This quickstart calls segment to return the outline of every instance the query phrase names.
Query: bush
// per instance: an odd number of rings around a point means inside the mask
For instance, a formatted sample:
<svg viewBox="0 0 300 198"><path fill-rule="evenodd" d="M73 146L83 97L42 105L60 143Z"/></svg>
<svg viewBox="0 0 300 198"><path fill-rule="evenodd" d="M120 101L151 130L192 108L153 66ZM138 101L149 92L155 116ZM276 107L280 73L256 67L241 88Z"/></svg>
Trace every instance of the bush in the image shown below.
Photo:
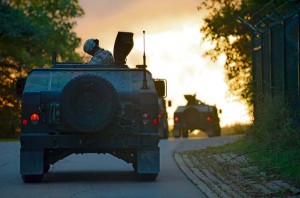
<svg viewBox="0 0 300 198"><path fill-rule="evenodd" d="M273 174L279 175L282 178L294 181L300 184L300 138L299 129L297 125L297 116L296 114L297 110L290 106L282 96L271 97L267 97L257 105L256 103L255 118L254 123L246 136L247 144L250 145L250 149L255 151L248 156L263 170L267 170Z"/></svg>
<svg viewBox="0 0 300 198"><path fill-rule="evenodd" d="M295 119L293 119L293 115L290 107L283 96L278 96L274 97L265 97L261 102L256 104L255 116L254 123L251 129L247 134L250 140L252 140L256 143L268 149L276 150L287 149L294 146L299 145L299 135Z"/></svg>

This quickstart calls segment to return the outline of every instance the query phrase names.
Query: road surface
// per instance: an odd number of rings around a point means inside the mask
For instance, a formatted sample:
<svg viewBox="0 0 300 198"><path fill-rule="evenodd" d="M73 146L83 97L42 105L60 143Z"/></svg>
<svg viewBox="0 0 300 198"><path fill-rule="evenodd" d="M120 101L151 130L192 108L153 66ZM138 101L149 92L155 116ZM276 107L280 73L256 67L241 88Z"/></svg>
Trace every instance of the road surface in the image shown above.
<svg viewBox="0 0 300 198"><path fill-rule="evenodd" d="M19 152L20 146L19 142L14 142L0 143L0 198L10 197L19 198L19 197L30 198L38 197L40 198L53 197L57 198L62 197L82 197L86 198L91 197L124 197L128 198L141 197L145 198L150 197L160 198L167 197L177 198L185 197L194 198L205 197L185 175L181 171L174 160L173 153L179 151L196 149L219 145L232 141L237 138L228 136L226 137L208 138L204 137L193 139L177 139L161 140L159 145L161 152L161 160L160 162L161 170L155 182L142 182L137 180L134 173L131 165L108 154L94 154L72 155L62 160L51 166L49 173L45 174L42 183L34 184L24 184L19 173Z"/></svg>

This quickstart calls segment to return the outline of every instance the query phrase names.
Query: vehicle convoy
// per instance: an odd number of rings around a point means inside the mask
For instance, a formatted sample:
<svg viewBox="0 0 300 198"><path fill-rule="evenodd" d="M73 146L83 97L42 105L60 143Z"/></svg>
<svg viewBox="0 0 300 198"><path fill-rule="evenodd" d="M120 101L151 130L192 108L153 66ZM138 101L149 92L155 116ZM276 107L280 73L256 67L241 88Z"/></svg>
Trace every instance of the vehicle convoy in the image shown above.
<svg viewBox="0 0 300 198"><path fill-rule="evenodd" d="M26 80L22 79L17 82L17 93L21 98L22 105L21 114L21 127L20 172L24 182L40 182L43 178L44 173L47 173L51 165L72 154L93 153L108 153L131 164L139 179L155 180L160 170L160 150L158 146L159 140L159 106L158 99L166 94L165 81L153 79L151 73L146 69L145 56L144 52L144 64L131 69L126 64L126 58L133 46L133 33L127 32L118 32L114 47L114 57L117 64L109 65L99 65L76 63L58 63L54 54L52 58L52 68L40 68L31 70L28 74Z"/></svg>
<svg viewBox="0 0 300 198"><path fill-rule="evenodd" d="M196 95L184 95L185 99L188 101L186 106L178 106L174 114L174 122L173 137L188 137L189 132L198 129L206 133L210 137L216 136L220 136L221 131L219 122L220 122L218 115L218 111L216 106L211 106L204 103L197 99L196 100Z"/></svg>

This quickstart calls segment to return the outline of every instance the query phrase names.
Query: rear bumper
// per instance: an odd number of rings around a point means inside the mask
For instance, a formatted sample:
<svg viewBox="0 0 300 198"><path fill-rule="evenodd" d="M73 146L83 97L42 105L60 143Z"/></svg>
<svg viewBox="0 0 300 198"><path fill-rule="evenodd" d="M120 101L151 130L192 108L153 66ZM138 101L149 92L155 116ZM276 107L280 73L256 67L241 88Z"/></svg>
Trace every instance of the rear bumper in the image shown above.
<svg viewBox="0 0 300 198"><path fill-rule="evenodd" d="M127 135L119 136L103 136L86 134L76 135L51 135L38 133L40 134L22 134L21 138L20 161L20 173L23 175L42 175L45 171L45 165L53 164L59 160L64 158L73 153L109 153L129 163L137 164L137 173L142 174L157 174L160 169L160 150L158 146L159 139L159 135L151 135L131 136ZM53 152L44 152L47 150Z"/></svg>
<svg viewBox="0 0 300 198"><path fill-rule="evenodd" d="M192 123L188 124L184 123L178 123L174 124L174 129L183 129L183 128L188 130L192 130L196 129L205 130L212 128L214 128L219 125L218 123L208 122L200 122L196 123Z"/></svg>
<svg viewBox="0 0 300 198"><path fill-rule="evenodd" d="M86 153L90 148L91 152L93 151L98 152L99 149L122 149L131 148L150 147L157 146L159 142L159 134L146 134L137 136L135 135L124 135L106 136L102 136L95 134L74 134L54 135L50 135L46 133L36 133L34 134L22 134L21 139L21 149L26 150L31 150L54 149L84 149Z"/></svg>

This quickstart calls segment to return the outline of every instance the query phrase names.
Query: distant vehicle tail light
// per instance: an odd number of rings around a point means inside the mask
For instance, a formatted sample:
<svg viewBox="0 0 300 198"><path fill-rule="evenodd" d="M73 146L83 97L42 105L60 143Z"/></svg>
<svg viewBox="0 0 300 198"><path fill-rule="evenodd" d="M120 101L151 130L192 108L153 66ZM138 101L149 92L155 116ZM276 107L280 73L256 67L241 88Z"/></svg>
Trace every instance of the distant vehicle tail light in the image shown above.
<svg viewBox="0 0 300 198"><path fill-rule="evenodd" d="M179 121L179 117L175 116L177 117L174 117L174 121L175 123Z"/></svg>
<svg viewBox="0 0 300 198"><path fill-rule="evenodd" d="M212 118L209 116L207 116L206 120L210 122L212 121Z"/></svg>
<svg viewBox="0 0 300 198"><path fill-rule="evenodd" d="M31 115L30 118L32 124L35 125L39 122L39 118L40 119L38 114L35 113Z"/></svg>

